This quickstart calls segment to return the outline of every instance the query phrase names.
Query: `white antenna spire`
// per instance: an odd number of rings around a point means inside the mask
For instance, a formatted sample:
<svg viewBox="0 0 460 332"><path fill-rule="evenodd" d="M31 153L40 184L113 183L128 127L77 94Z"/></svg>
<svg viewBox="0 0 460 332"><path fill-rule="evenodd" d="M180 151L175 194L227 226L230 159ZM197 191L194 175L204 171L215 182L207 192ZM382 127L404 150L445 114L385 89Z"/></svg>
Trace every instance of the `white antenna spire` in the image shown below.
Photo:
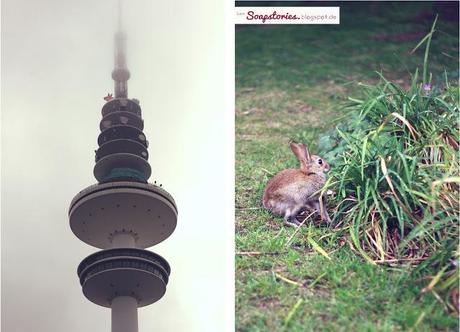
<svg viewBox="0 0 460 332"><path fill-rule="evenodd" d="M118 31L122 31L122 7L121 0L118 0Z"/></svg>
<svg viewBox="0 0 460 332"><path fill-rule="evenodd" d="M118 0L118 30L115 35L115 41L114 64L114 69L112 72L112 77L115 82L114 86L115 98L128 98L127 94L128 90L127 85L127 81L130 77L130 73L127 68L126 59L126 35L122 29L122 13L121 0Z"/></svg>

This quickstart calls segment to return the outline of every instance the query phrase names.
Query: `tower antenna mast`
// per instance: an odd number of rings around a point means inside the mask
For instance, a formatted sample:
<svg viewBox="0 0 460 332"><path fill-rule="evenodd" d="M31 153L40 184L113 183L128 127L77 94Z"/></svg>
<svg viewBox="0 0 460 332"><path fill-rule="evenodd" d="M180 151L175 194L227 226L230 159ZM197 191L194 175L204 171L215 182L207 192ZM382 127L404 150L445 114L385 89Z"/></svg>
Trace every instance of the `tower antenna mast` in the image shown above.
<svg viewBox="0 0 460 332"><path fill-rule="evenodd" d="M121 12L122 12L121 5L122 7L121 3L121 0L119 0L118 3L118 30L121 31L122 29L122 23Z"/></svg>
<svg viewBox="0 0 460 332"><path fill-rule="evenodd" d="M118 3L118 30L115 34L114 47L114 69L112 72L112 77L114 81L114 90L115 98L128 98L128 89L127 82L130 77L130 73L127 67L126 56L126 34L122 28L122 10L121 1L119 0Z"/></svg>

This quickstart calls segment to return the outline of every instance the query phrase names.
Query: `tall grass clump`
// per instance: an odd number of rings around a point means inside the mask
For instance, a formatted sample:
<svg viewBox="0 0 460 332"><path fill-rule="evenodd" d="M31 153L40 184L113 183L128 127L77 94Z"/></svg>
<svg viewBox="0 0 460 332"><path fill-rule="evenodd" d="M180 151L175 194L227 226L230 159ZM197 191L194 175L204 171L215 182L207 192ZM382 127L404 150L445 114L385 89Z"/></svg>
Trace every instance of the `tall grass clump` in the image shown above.
<svg viewBox="0 0 460 332"><path fill-rule="evenodd" d="M434 272L430 282L423 291L441 290L445 296L443 301L448 308L458 310L453 294L458 298L458 257L459 213L459 109L458 78L450 81L445 73L443 81L435 82L427 74L429 45L435 29L434 23L431 31L416 48L425 44L425 53L422 79L418 74L418 70L413 74L411 88L405 89L380 75L380 82L374 86L363 86L365 98L351 100L352 104L348 122L337 127L334 135L327 135L320 141L320 145L329 146L329 152L325 156L333 165L329 182L323 191L333 190L334 219L335 225L347 232L350 246L371 264L384 263L409 263L420 264L418 269Z"/></svg>

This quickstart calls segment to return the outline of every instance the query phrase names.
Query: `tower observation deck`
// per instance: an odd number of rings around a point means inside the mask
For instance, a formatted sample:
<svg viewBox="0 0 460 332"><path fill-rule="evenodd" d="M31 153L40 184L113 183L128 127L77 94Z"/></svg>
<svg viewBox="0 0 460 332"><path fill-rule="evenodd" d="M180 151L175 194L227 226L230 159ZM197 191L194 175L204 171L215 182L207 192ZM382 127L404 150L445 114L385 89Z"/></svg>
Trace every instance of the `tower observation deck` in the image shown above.
<svg viewBox="0 0 460 332"><path fill-rule="evenodd" d="M102 108L102 118L99 125L101 132L98 138L98 147L95 157L94 175L98 183L82 190L75 196L70 205L69 216L71 230L82 241L101 250L85 258L78 267L77 271L84 296L93 303L112 309L112 332L138 332L137 308L151 304L159 300L165 293L170 273L170 266L164 258L145 249L163 241L170 236L176 227L177 217L177 208L173 197L161 187L147 183L152 172L148 160L148 142L143 130L144 125L140 106L137 100L128 98L127 82L130 76L126 61L126 35L119 26L119 30L115 35L115 64L112 76L114 83L115 97L105 103Z"/></svg>

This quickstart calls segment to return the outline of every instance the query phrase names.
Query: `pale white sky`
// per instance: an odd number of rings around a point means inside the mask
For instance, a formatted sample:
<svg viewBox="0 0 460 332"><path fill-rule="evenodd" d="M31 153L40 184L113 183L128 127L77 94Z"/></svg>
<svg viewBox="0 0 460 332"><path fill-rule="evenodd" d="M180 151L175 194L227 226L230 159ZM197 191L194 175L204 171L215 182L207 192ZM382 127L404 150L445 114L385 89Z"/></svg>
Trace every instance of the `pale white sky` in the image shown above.
<svg viewBox="0 0 460 332"><path fill-rule="evenodd" d="M1 321L2 332L40 331L53 332L110 331L110 311L84 299L75 270L81 260L98 249L81 242L70 230L67 213L70 201L77 192L96 182L92 174L103 96L114 89L110 75L113 65L113 35L115 24L116 0L80 1L45 0L2 0L1 107L2 154L1 199L1 252L2 256ZM178 226L172 236L162 243L149 249L164 256L170 263L172 272L166 295L157 303L139 310L139 331L229 331L234 328L225 319L231 300L226 290L233 287L231 272L233 268L232 253L226 249L233 236L228 233L228 223L233 223L231 210L233 188L228 176L228 154L233 144L227 134L224 95L224 1L208 0L183 0L161 1L137 0L126 2L124 20L128 35L129 97L140 99L148 139L152 173L151 182L157 180L175 197L179 212Z"/></svg>

